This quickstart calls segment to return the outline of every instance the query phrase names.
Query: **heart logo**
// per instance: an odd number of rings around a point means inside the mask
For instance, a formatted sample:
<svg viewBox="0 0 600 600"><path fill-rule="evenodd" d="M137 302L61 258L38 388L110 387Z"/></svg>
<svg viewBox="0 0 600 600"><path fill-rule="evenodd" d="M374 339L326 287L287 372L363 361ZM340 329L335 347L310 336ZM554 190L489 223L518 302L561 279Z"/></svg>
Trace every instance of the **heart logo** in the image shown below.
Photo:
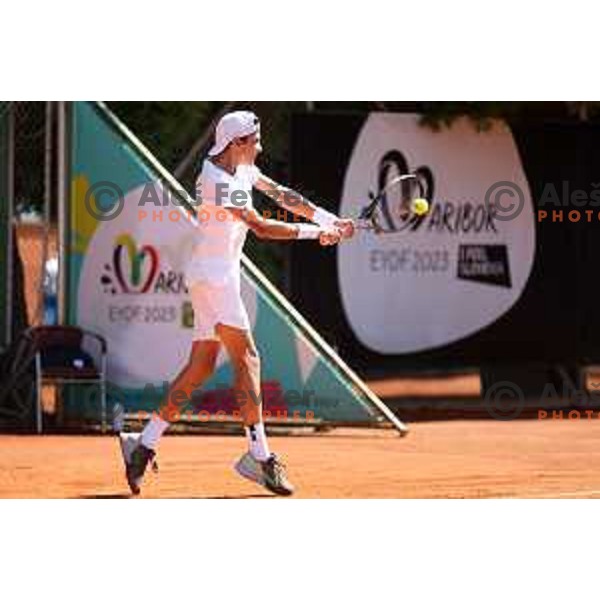
<svg viewBox="0 0 600 600"><path fill-rule="evenodd" d="M145 245L138 251L134 240L127 233L118 237L116 241L116 245L113 254L113 262L115 274L124 293L146 293L150 288L157 274L159 261L158 254L155 248L149 245ZM125 257L128 257L130 269L130 282L127 282L124 273L124 268Z"/></svg>
<svg viewBox="0 0 600 600"><path fill-rule="evenodd" d="M399 206L404 204L398 201L392 202L384 193L379 208L384 224L389 231L402 231L407 229L416 230L424 221L424 215L420 216L413 213L402 213L393 210L392 206ZM381 194L391 180L398 176L405 175L411 173L408 162L402 153L397 150L391 150L384 155L380 162L378 172L378 186L377 195ZM429 167L422 165L412 171L417 175L422 189L422 195L432 207L434 200L434 180L432 171ZM409 190L401 185L398 192L406 199L409 195Z"/></svg>

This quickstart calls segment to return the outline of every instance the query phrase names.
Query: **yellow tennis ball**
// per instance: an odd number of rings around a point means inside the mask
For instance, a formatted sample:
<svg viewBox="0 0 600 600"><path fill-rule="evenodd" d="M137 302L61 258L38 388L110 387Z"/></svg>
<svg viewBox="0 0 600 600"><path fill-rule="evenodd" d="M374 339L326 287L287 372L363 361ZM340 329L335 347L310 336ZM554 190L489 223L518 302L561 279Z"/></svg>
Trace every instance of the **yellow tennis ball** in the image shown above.
<svg viewBox="0 0 600 600"><path fill-rule="evenodd" d="M412 212L418 216L422 216L426 214L429 210L429 204L427 200L423 198L417 198L412 201L411 208Z"/></svg>

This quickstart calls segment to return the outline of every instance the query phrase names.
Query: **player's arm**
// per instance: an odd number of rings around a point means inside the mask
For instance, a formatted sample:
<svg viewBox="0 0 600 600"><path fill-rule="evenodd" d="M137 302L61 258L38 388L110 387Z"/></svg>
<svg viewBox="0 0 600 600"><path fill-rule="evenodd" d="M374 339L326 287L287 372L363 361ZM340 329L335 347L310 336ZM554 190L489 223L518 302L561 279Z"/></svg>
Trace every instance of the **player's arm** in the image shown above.
<svg viewBox="0 0 600 600"><path fill-rule="evenodd" d="M261 173L255 184L256 188L284 208L292 213L303 217L313 222L326 229L335 228L339 229L343 237L347 238L352 237L354 230L354 222L350 219L342 219L318 206L314 204L297 192L278 183Z"/></svg>
<svg viewBox="0 0 600 600"><path fill-rule="evenodd" d="M262 218L253 208L241 208L227 207L234 217L243 220L257 237L262 239L285 240L308 239L318 239L321 245L333 245L339 242L341 238L340 232L334 228L329 229L307 224L289 224L281 221Z"/></svg>

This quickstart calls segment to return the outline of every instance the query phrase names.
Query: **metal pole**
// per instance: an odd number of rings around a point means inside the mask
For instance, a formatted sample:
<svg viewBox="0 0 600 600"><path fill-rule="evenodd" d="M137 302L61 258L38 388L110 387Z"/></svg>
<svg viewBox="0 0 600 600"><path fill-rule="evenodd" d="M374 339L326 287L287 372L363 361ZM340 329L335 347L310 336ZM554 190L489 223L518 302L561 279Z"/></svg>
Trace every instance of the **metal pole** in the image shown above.
<svg viewBox="0 0 600 600"><path fill-rule="evenodd" d="M59 268L58 291L58 320L60 325L65 325L67 320L66 309L66 287L67 283L66 270L67 266L66 257L66 237L68 229L67 215L69 196L67 186L68 165L67 144L67 109L66 102L60 100L57 104L58 118L58 138L57 142L58 152L58 184L57 189L58 211L58 250Z"/></svg>
<svg viewBox="0 0 600 600"><path fill-rule="evenodd" d="M36 433L41 435L43 427L42 393L42 369L40 352L38 351L35 356L36 374Z"/></svg>
<svg viewBox="0 0 600 600"><path fill-rule="evenodd" d="M8 228L7 237L8 246L7 253L7 267L6 271L7 275L6 288L7 297L6 312L6 337L7 345L10 345L12 341L13 317L13 289L14 237L13 221L14 209L15 156L15 131L14 102L10 102L8 112L8 143L7 162L8 166L7 183L7 194L8 198L7 217L7 224Z"/></svg>
<svg viewBox="0 0 600 600"><path fill-rule="evenodd" d="M52 101L46 101L45 124L45 146L44 169L44 195L43 228L42 252L40 282L37 301L38 311L36 317L37 324L44 324L44 285L48 255L49 232L50 226L50 205L52 192L51 188L52 178Z"/></svg>
<svg viewBox="0 0 600 600"><path fill-rule="evenodd" d="M107 361L107 357L105 353L102 353L101 362L101 375L100 390L101 398L100 396L101 404L101 431L104 435L107 431L107 398L106 383Z"/></svg>

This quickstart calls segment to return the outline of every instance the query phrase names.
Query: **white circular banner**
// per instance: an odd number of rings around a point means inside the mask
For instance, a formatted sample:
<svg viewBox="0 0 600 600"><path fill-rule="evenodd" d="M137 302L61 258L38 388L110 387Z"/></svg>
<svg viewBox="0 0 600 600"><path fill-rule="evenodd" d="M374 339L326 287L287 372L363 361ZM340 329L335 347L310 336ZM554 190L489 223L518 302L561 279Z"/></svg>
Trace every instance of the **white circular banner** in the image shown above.
<svg viewBox="0 0 600 600"><path fill-rule="evenodd" d="M99 332L107 338L109 349L109 370L111 382L133 388L171 380L187 359L191 348L193 315L185 284L184 268L198 231L182 210L169 202L168 206L153 205L143 199L156 198L163 202L163 187L158 183L149 183L133 190L125 196L122 212L116 218L99 223L83 257L78 291L77 322L83 327ZM257 305L256 290L246 278L242 276L242 295L252 327L256 321ZM221 353L218 366L224 362L225 356Z"/></svg>
<svg viewBox="0 0 600 600"><path fill-rule="evenodd" d="M368 202L369 192L378 193L382 180L387 181L396 174L417 171L426 174L430 212L424 217L407 217L393 232L378 235L360 231L353 240L340 245L338 251L339 284L344 311L355 335L368 349L385 354L401 354L437 348L466 337L491 324L508 311L521 296L533 267L535 247L535 220L530 191L514 140L508 127L498 122L489 131L477 132L468 120L460 120L450 129L437 132L420 126L418 115L394 114L372 114L367 119L356 142L345 176L340 214L356 216Z"/></svg>

